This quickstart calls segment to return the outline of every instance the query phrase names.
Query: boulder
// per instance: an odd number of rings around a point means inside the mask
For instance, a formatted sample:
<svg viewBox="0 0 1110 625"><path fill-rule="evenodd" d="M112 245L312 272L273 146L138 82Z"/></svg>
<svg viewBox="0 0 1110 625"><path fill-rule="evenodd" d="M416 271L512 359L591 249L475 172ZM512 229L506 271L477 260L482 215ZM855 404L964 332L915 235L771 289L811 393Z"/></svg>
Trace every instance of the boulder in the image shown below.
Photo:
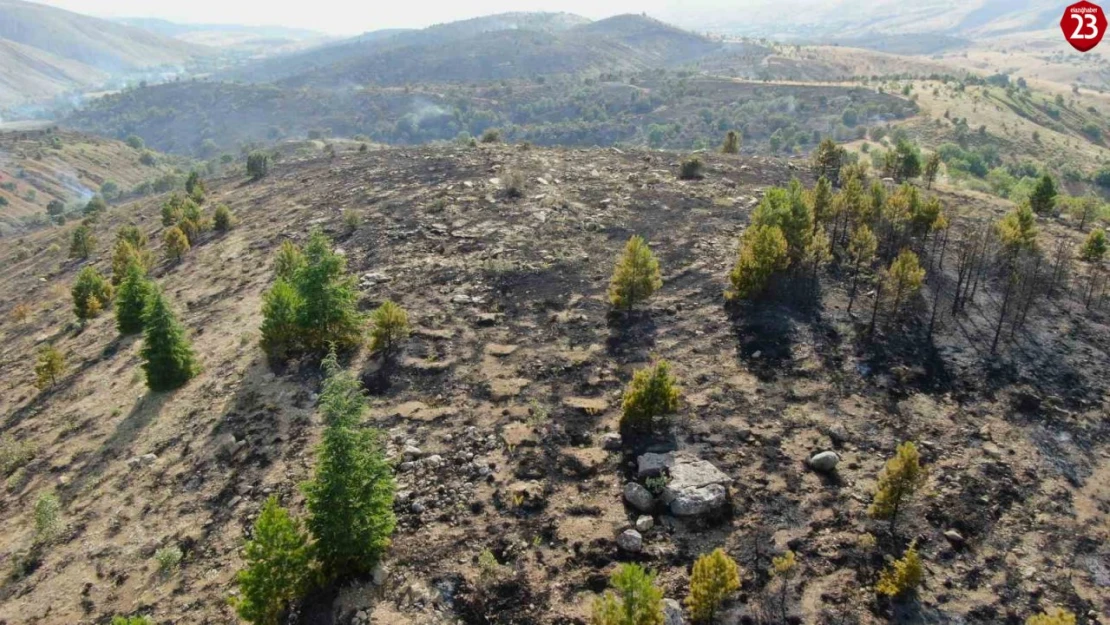
<svg viewBox="0 0 1110 625"><path fill-rule="evenodd" d="M655 499L651 492L641 484L634 482L629 482L624 487L623 492L624 498L632 507L641 512L649 513L655 508Z"/></svg>
<svg viewBox="0 0 1110 625"><path fill-rule="evenodd" d="M835 470L840 459L837 453L830 451L825 451L817 454L810 458L808 464L814 470L823 473L831 473Z"/></svg>
<svg viewBox="0 0 1110 625"><path fill-rule="evenodd" d="M633 529L628 529L621 533L617 539L618 546L623 550L632 553L638 553L642 550L643 544L642 535L637 531Z"/></svg>
<svg viewBox="0 0 1110 625"><path fill-rule="evenodd" d="M654 526L654 520L651 516L643 515L637 518L635 522L635 529L641 533L646 532Z"/></svg>
<svg viewBox="0 0 1110 625"><path fill-rule="evenodd" d="M664 490L661 498L675 516L682 517L699 516L712 513L725 506L728 499L727 484L732 480L708 461L685 457L677 457L670 469L670 479Z"/></svg>
<svg viewBox="0 0 1110 625"><path fill-rule="evenodd" d="M675 454L671 452L661 454L648 452L638 457L638 465L637 478L642 479L649 477L655 477L661 475L675 463Z"/></svg>

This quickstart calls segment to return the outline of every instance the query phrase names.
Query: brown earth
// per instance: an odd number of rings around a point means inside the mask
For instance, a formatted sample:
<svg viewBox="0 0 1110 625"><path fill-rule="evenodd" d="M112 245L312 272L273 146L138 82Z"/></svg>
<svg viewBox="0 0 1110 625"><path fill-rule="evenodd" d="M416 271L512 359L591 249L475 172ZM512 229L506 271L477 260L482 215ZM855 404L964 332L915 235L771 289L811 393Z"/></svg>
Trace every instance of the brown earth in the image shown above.
<svg viewBox="0 0 1110 625"><path fill-rule="evenodd" d="M319 373L308 361L273 373L257 347L261 294L271 281L271 253L284 238L302 241L315 225L332 234L361 283L363 310L392 298L409 311L416 330L388 385L361 354L346 365L362 374L373 401L367 423L382 429L398 465L398 527L380 588L367 579L315 592L299 610L302 623L583 623L613 564L625 559L614 540L638 516L620 500L635 457L601 450L601 436L616 429L622 391L635 369L658 357L670 360L684 392L672 444L717 466L731 478L731 506L722 519L688 522L657 515L637 559L656 572L668 597L685 598L690 567L697 555L721 545L743 566L743 589L727 607L724 622L743 622L766 584L769 554L789 548L798 553L795 623L1017 623L1048 605L1068 605L1085 623L1110 622L1110 503L1105 371L1110 362L1104 311L1086 311L1071 296L1045 303L997 357L988 353L998 291L984 287L967 317L944 316L932 342L926 338L928 296L906 322L882 321L875 341L864 336L871 295L863 295L848 318L846 279L834 268L822 277L818 298L761 303L726 311L722 294L739 235L765 189L798 176L813 184L798 162L708 155L705 180L677 181L677 153L501 147L390 149L279 165L265 181L212 180L210 203L228 202L242 223L194 248L181 265L154 270L188 329L205 372L177 393L149 394L142 383L137 339L119 339L109 314L80 329L73 320L67 291L79 265L50 255L49 244L67 240L68 228L28 236L32 257L16 263L12 246L0 247L0 380L0 432L38 450L2 493L0 567L7 569L31 541L32 505L40 492L57 489L67 529L29 575L9 578L0 592L0 623L103 623L116 613L149 613L160 623L235 623L227 604L244 537L268 492L303 515L299 484L310 476L321 423L314 410ZM927 491L908 511L895 539L865 514L878 471L899 441L917 440L930 471ZM605 290L615 257L631 233L645 235L661 261L665 287L632 318L609 316ZM915 537L926 562L926 584L916 601L891 604L869 589L884 561ZM101 243L94 265L106 272L113 230L132 219L159 240L158 201L147 200L112 209L97 228ZM39 394L32 386L33 351L51 340L67 354L70 369L56 388ZM941 198L964 219L997 216L1007 207L992 200L945 192ZM485 593L477 588L477 556L485 549L518 574ZM828 448L842 455L837 475L826 477L805 468L807 457ZM185 552L179 572L163 578L151 556L173 543ZM528 181L522 199L508 199L502 189L511 171ZM342 214L349 209L363 218L354 234L344 234ZM29 322L18 324L10 314L20 302L33 308ZM1078 238L1066 223L1045 223L1046 232ZM402 465L405 446L416 446L424 460ZM952 254L934 284L947 284L955 267ZM946 541L948 530L959 531L963 544Z"/></svg>

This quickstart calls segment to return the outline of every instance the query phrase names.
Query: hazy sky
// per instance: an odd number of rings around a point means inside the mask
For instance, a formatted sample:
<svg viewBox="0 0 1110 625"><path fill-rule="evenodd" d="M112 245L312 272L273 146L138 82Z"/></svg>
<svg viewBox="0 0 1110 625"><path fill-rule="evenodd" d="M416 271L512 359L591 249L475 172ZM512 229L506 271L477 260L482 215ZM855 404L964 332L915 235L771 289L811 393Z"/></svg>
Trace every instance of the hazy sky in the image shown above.
<svg viewBox="0 0 1110 625"><path fill-rule="evenodd" d="M690 4L691 0L515 0L418 1L412 2L381 0L277 0L34 0L45 4L100 17L156 17L178 22L231 23L258 25L279 25L312 29L335 34L354 34L382 28L427 26L432 24L509 11L566 11L594 19L621 13L646 13L666 20L681 6ZM742 3L723 0L699 0L697 4L738 5Z"/></svg>

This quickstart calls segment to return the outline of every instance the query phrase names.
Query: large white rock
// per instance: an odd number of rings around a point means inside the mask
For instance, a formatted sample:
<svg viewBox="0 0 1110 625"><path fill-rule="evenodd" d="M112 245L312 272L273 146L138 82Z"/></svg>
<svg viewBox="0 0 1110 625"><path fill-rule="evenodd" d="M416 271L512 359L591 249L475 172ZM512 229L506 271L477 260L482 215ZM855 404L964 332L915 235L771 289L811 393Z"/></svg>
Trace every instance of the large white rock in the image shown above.
<svg viewBox="0 0 1110 625"><path fill-rule="evenodd" d="M824 473L834 472L840 459L836 452L828 451L824 451L813 456L809 461L809 466L816 471Z"/></svg>
<svg viewBox="0 0 1110 625"><path fill-rule="evenodd" d="M699 516L717 511L727 503L728 497L727 484L732 480L708 461L681 456L675 458L674 463L670 470L670 479L661 496L662 501L669 506L673 515L681 517Z"/></svg>

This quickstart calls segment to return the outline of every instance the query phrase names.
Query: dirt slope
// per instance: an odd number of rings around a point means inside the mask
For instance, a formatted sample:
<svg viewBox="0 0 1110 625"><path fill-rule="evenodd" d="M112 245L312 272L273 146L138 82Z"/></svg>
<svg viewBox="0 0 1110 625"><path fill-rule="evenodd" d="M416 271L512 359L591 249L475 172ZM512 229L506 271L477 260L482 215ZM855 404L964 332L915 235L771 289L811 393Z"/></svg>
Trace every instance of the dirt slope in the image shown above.
<svg viewBox="0 0 1110 625"><path fill-rule="evenodd" d="M189 331L205 372L175 394L149 394L142 383L135 339L118 339L109 314L80 329L73 324L66 289L79 267L45 250L69 231L29 236L30 259L15 263L13 247L0 247L0 289L19 296L0 299L0 433L38 449L17 479L9 478L0 506L0 567L7 568L30 541L32 504L41 491L57 489L68 529L35 570L0 590L0 623L101 623L115 613L150 612L159 624L234 623L226 603L245 532L268 492L303 514L298 484L310 476L321 423L314 411L319 373L308 362L277 375L265 366L258 345L260 295L271 281L270 255L283 238L302 240L313 225L332 233L361 282L364 310L391 298L409 310L416 329L392 384L382 385L362 354L348 362L373 392L368 423L383 429L398 466L398 527L381 588L367 579L313 594L300 612L304 623L479 623L466 600L477 579L476 557L486 547L522 574L500 605L500 623L585 623L591 599L616 561L635 558L658 573L667 597L685 598L689 566L699 553L723 546L745 567L743 592L728 606L727 623L741 619L763 586L768 550L794 549L801 564L794 610L801 622L911 622L1018 623L1039 607L1064 604L1096 623L1110 619L1110 492L1105 487L1110 456L1103 372L1110 363L1104 312L1087 313L1063 299L995 359L982 350L994 293L985 287L973 316L944 320L933 344L922 341L921 320L880 326L879 341L868 343L845 313L846 283L826 274L815 308L765 304L727 314L721 293L747 216L767 187L802 175L793 161L709 155L706 180L678 182L676 153L486 147L475 149L394 149L281 165L260 184L231 179L212 181L212 202L228 202L242 221L237 229L196 246L181 265L154 270ZM620 501L633 459L601 449L601 435L616 428L622 390L635 370L654 357L670 359L685 393L674 442L682 452L710 461L731 478L731 508L722 520L691 523L658 515L639 556L622 555L613 539L637 516ZM899 441L917 439L930 469L929 494L917 501L893 544L865 513L877 472ZM665 285L645 310L630 320L608 319L605 289L615 256L632 233L645 235L663 263ZM915 536L927 564L927 584L916 603L893 607L868 591L883 557ZM107 245L118 225L133 219L157 241L160 229L157 200L115 208L97 228L101 241L95 266L108 269ZM41 394L33 390L30 353L49 340L65 351L72 367L58 388ZM803 465L812 452L836 448L842 459L837 477L824 478ZM943 196L959 213L993 217L1006 207L963 196ZM154 550L174 543L185 552L180 572L157 575ZM502 184L511 170L523 173L528 185L521 199L506 199ZM341 234L343 210L357 211L363 223L352 235ZM440 458L400 465L405 445ZM31 320L19 324L9 315L19 302L31 305ZM956 529L967 543L956 547L942 535ZM877 549L860 546L867 531L880 537Z"/></svg>

